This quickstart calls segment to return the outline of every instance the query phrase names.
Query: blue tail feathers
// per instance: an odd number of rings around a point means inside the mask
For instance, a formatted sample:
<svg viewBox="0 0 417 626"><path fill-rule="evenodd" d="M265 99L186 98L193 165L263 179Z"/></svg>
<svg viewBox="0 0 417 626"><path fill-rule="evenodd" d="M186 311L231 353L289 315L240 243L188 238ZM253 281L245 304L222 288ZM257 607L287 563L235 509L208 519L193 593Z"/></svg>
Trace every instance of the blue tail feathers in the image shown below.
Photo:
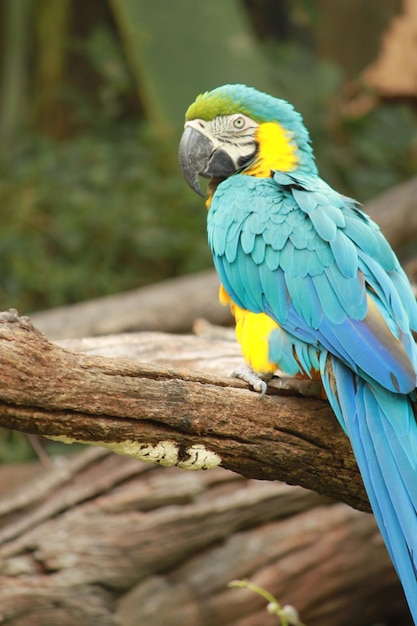
<svg viewBox="0 0 417 626"><path fill-rule="evenodd" d="M391 392L377 384L363 380L337 359L328 355L322 361L323 382L332 407L350 439L374 514L397 572L401 580L413 618L417 625L417 483L416 479L417 461L417 425L412 403L408 396Z"/></svg>

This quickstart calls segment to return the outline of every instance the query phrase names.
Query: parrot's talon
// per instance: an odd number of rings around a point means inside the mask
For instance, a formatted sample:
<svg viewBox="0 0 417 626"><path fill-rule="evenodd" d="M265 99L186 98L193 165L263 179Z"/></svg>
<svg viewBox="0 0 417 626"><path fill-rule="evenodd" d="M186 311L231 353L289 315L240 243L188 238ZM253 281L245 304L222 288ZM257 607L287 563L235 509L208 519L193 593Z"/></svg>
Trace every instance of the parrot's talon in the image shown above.
<svg viewBox="0 0 417 626"><path fill-rule="evenodd" d="M229 377L236 378L242 380L252 387L252 389L260 394L259 398L263 398L266 393L267 389L267 382L259 375L254 372L251 368L243 366L235 369L229 374Z"/></svg>

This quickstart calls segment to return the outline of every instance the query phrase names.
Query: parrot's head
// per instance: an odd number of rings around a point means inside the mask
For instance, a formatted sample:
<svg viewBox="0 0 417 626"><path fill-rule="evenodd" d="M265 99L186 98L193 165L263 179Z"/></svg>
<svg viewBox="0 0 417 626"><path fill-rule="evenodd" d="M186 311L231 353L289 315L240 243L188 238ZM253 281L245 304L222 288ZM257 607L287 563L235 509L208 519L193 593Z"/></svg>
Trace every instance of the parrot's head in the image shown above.
<svg viewBox="0 0 417 626"><path fill-rule="evenodd" d="M308 132L303 123L301 115L287 102L246 86L238 84L228 84L199 95L186 112L185 128L180 142L179 158L184 177L193 190L202 195L199 176L211 179L211 193L218 183L232 175L239 172L258 177L270 177L275 170L286 171L300 170L313 174L316 170Z"/></svg>

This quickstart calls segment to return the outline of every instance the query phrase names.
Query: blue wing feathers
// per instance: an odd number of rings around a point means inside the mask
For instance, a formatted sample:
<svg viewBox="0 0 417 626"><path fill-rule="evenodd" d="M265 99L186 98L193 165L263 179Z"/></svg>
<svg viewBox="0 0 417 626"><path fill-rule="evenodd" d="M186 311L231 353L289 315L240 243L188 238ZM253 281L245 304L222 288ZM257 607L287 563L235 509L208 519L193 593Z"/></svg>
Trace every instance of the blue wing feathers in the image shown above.
<svg viewBox="0 0 417 626"><path fill-rule="evenodd" d="M335 240L338 228L336 224L333 220L329 218L324 207L318 207L310 216L313 225L318 235L325 241L330 242Z"/></svg>
<svg viewBox="0 0 417 626"><path fill-rule="evenodd" d="M307 321L312 328L317 329L320 325L323 318L323 310L320 304L314 284L311 277L290 276L286 275L285 280L291 303L298 315Z"/></svg>
<svg viewBox="0 0 417 626"><path fill-rule="evenodd" d="M214 255L220 257L220 276L226 289L239 306L255 311L265 310L296 340L308 337L348 363L354 370L361 369L366 377L373 378L393 390L409 390L413 382L410 376L410 364L417 364L417 352L410 331L410 320L413 328L417 327L417 308L410 288L391 249L376 226L356 206L354 202L337 193L319 178L276 172L273 179L256 179L243 175L235 175L220 184L214 196L208 218L209 239ZM402 354L394 348L392 356L386 332L382 343L380 333L359 322L365 319L367 312L367 291L375 302L393 337L400 337L406 349ZM227 265L235 266L231 272Z"/></svg>
<svg viewBox="0 0 417 626"><path fill-rule="evenodd" d="M305 190L298 187L294 187L291 191L294 199L296 203L305 213L309 214L313 212L317 208L318 202L316 194L308 193L307 194Z"/></svg>
<svg viewBox="0 0 417 626"><path fill-rule="evenodd" d="M251 229L246 227L246 223L242 229L240 240L240 243L245 254L250 254L253 249L255 239L255 235Z"/></svg>
<svg viewBox="0 0 417 626"><path fill-rule="evenodd" d="M319 264L322 268L329 267L334 261L334 260L331 248L329 245L320 239L315 238L310 240L307 248L314 251L318 259Z"/></svg>
<svg viewBox="0 0 417 626"><path fill-rule="evenodd" d="M399 268L394 271L388 271L388 275L395 288L405 312L407 322L412 330L417 330L417 310L415 304L416 303L414 295L409 287L409 283L402 269Z"/></svg>
<svg viewBox="0 0 417 626"><path fill-rule="evenodd" d="M325 316L332 322L336 324L340 324L346 319L346 312L336 293L325 272L314 276L312 278L320 303L321 308L325 312Z"/></svg>
<svg viewBox="0 0 417 626"><path fill-rule="evenodd" d="M262 265L259 268L260 285L263 295L264 311L271 315L271 311L275 312L271 317L276 320L278 324L285 324L288 319L288 315L290 307L290 300L287 288L284 273L280 267L273 275L266 266ZM268 293L268 298L264 295Z"/></svg>
<svg viewBox="0 0 417 626"><path fill-rule="evenodd" d="M276 250L270 246L266 246L265 253L265 263L268 269L273 273L279 267L280 263L280 251Z"/></svg>
<svg viewBox="0 0 417 626"><path fill-rule="evenodd" d="M242 175L233 176L219 185L208 215L208 235L218 273L226 290L238 306L256 312L265 312L281 325L269 337L270 359L291 374L319 369L332 408L349 437L377 520L393 562L401 578L411 611L417 624L417 425L410 397L415 397L417 352L411 329L417 330L417 306L408 282L394 254L378 228L351 200L337 194L318 178L277 172L272 179L255 179Z"/></svg>
<svg viewBox="0 0 417 626"><path fill-rule="evenodd" d="M349 278L356 278L358 266L358 255L356 247L350 239L342 230L338 229L335 238L329 243L337 266L344 277Z"/></svg>
<svg viewBox="0 0 417 626"><path fill-rule="evenodd" d="M273 249L279 251L283 248L286 243L291 232L291 226L287 222L283 222L279 227L270 228L265 232L264 237L267 244L272 246Z"/></svg>
<svg viewBox="0 0 417 626"><path fill-rule="evenodd" d="M280 266L283 271L293 275L297 274L297 260L294 246L288 239L280 252Z"/></svg>

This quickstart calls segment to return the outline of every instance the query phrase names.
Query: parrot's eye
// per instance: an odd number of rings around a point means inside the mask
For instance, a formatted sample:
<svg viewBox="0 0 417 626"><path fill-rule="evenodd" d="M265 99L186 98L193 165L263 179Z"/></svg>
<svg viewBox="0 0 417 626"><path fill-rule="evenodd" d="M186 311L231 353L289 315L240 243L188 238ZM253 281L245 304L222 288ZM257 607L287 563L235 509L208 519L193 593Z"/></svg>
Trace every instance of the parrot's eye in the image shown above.
<svg viewBox="0 0 417 626"><path fill-rule="evenodd" d="M233 126L237 129L243 129L245 125L245 119L241 116L237 116L233 121Z"/></svg>

